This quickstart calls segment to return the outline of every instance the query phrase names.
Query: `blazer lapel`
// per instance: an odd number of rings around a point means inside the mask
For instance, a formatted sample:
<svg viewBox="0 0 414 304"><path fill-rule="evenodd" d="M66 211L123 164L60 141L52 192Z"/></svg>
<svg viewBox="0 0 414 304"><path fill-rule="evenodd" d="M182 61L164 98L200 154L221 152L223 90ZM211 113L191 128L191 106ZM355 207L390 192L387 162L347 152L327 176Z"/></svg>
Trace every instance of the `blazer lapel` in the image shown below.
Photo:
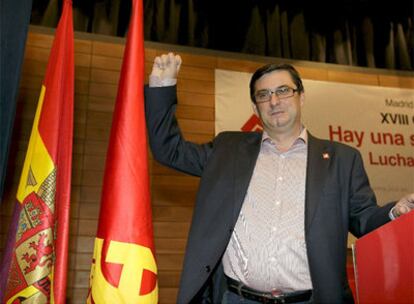
<svg viewBox="0 0 414 304"><path fill-rule="evenodd" d="M262 133L249 133L245 140L241 141L237 149L236 154L235 169L234 173L235 179L235 187L233 211L233 218L232 227L234 226L238 218L242 204L244 200L254 169L259 152L261 143Z"/></svg>
<svg viewBox="0 0 414 304"><path fill-rule="evenodd" d="M325 145L323 141L317 139L308 133L308 153L307 168L306 181L305 204L305 231L308 232L312 223L315 213L322 196L323 187L328 173L329 166L333 157L331 149Z"/></svg>

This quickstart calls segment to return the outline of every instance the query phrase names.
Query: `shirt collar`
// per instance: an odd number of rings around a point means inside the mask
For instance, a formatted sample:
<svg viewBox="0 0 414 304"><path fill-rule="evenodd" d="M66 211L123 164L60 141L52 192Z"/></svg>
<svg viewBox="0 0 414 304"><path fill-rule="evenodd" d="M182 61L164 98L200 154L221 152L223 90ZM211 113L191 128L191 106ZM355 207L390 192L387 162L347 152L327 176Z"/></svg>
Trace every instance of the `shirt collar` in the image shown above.
<svg viewBox="0 0 414 304"><path fill-rule="evenodd" d="M308 137L307 130L303 125L300 133L296 140L294 141L293 145L300 143L300 142L306 144L308 143ZM271 138L265 130L263 130L262 139L262 143L267 142L273 142Z"/></svg>

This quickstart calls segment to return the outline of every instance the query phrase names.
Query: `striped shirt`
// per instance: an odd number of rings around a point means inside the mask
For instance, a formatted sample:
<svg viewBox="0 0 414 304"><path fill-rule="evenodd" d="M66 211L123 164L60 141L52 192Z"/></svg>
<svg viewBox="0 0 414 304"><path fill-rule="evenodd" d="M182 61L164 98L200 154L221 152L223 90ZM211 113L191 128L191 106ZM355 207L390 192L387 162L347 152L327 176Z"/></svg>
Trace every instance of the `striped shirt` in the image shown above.
<svg viewBox="0 0 414 304"><path fill-rule="evenodd" d="M278 150L270 137L264 131L260 151L241 211L238 218L229 243L222 260L225 274L230 277L241 282L251 288L266 292L277 291L287 292L297 290L312 289L307 257L304 228L306 168L307 156L307 134L304 128L301 133L288 151L282 152Z"/></svg>

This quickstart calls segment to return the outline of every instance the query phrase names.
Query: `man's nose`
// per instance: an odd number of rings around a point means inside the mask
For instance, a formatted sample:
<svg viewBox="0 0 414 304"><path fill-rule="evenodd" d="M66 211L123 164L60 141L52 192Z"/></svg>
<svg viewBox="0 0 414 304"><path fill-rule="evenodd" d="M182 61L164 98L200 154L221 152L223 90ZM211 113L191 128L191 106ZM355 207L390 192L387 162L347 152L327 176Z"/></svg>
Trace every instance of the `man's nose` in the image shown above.
<svg viewBox="0 0 414 304"><path fill-rule="evenodd" d="M277 96L275 92L272 92L270 100L270 104L272 105L276 105L280 103L280 100L278 96Z"/></svg>

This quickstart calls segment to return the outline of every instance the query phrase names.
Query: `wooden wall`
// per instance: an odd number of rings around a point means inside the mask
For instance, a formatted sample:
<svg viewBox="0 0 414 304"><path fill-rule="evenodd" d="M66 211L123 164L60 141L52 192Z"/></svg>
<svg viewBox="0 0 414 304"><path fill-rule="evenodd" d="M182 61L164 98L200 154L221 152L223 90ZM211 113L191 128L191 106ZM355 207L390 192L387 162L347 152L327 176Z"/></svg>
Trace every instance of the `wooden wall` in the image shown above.
<svg viewBox="0 0 414 304"><path fill-rule="evenodd" d="M68 285L68 303L85 303L98 216L104 165L115 98L124 47L124 39L77 34L75 44L75 116L71 214ZM215 68L251 72L267 61L279 62L280 59L225 53L151 43L147 43L145 52L146 66L146 74L150 72L154 57L168 50L178 51L184 60L178 83L179 104L177 108L177 116L185 137L196 142L204 142L212 139L214 132L214 72ZM160 303L175 303L183 255L197 187L198 179L171 170L160 165L151 159L150 168L154 230L159 275ZM32 28L27 41L17 112L4 201L1 207L0 238L2 250L4 245L18 181L27 146L41 84L45 71L49 53L53 38L53 34L37 28ZM412 74L305 62L292 62L301 73L302 78L382 86L414 88L414 78Z"/></svg>

